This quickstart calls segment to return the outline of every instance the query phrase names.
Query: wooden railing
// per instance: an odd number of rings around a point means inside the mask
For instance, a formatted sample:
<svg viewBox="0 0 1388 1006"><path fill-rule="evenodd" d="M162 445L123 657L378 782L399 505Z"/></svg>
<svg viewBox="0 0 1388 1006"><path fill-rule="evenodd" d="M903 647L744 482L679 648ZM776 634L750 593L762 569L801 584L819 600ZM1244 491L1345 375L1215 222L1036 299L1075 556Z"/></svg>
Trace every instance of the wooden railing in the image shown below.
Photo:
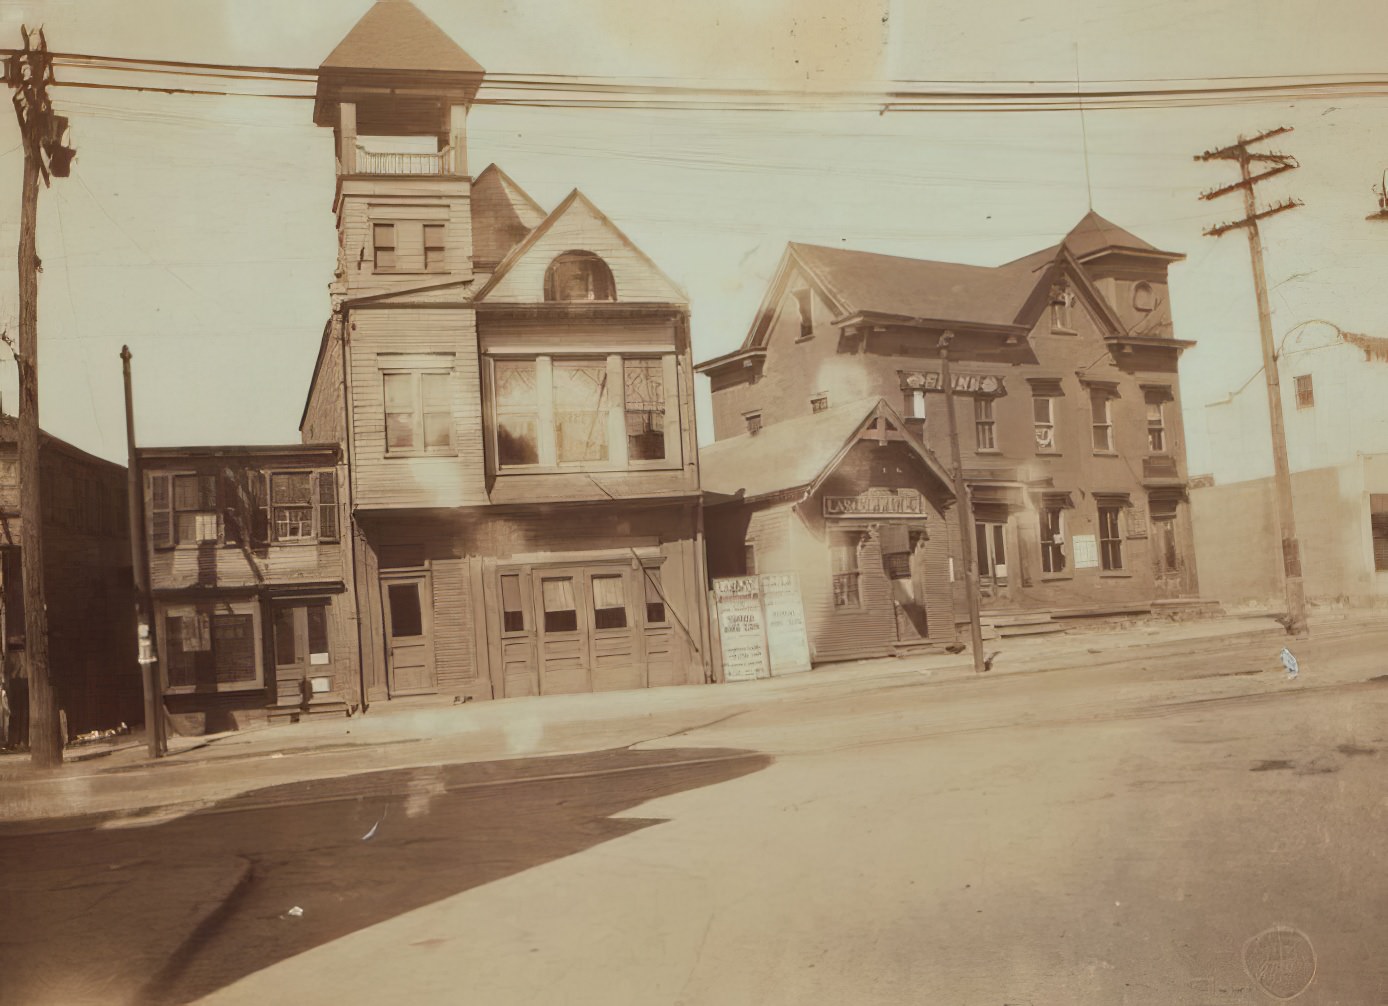
<svg viewBox="0 0 1388 1006"><path fill-rule="evenodd" d="M443 175L453 173L453 148L449 147L437 152L374 152L358 145L355 150L356 163L354 173L393 175Z"/></svg>

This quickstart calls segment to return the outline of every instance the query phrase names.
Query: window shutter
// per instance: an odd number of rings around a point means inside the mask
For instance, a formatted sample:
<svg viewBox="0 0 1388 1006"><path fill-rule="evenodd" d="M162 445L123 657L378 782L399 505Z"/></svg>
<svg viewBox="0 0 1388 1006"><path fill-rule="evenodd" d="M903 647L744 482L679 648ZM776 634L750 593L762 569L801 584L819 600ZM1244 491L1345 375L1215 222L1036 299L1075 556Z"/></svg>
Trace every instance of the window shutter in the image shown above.
<svg viewBox="0 0 1388 1006"><path fill-rule="evenodd" d="M251 520L251 537L253 545L268 545L270 541L270 523L268 489L268 474L258 471L254 471L249 474L252 507Z"/></svg>
<svg viewBox="0 0 1388 1006"><path fill-rule="evenodd" d="M237 473L230 468L223 467L218 476L218 489L220 506L219 519L223 541L228 544L240 544L246 541L243 519L244 505L242 495L239 489Z"/></svg>
<svg viewBox="0 0 1388 1006"><path fill-rule="evenodd" d="M149 478L150 492L150 543L152 548L171 548L174 544L171 486L171 477L166 474L151 474Z"/></svg>
<svg viewBox="0 0 1388 1006"><path fill-rule="evenodd" d="M320 541L337 541L339 536L336 483L336 470L324 470L314 474L318 522L318 537Z"/></svg>

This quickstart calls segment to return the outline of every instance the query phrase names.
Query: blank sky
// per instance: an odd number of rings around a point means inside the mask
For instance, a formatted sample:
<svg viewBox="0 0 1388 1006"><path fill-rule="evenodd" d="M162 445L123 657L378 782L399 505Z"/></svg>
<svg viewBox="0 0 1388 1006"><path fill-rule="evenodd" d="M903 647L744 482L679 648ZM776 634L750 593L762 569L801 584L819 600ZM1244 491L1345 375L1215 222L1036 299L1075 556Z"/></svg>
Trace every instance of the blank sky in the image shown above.
<svg viewBox="0 0 1388 1006"><path fill-rule="evenodd" d="M57 91L80 151L73 175L41 195L42 408L45 428L102 456L124 459L118 352L128 342L135 354L139 430L145 444L293 441L328 304L326 288L335 260L331 135L311 125L309 102ZM476 171L494 160L548 208L578 186L693 296L695 357L707 358L737 346L788 239L993 265L1055 242L1089 207L1080 117L1075 112L1018 114L722 113L485 108L472 113L471 160ZM1365 72L1381 65L1388 4L1283 0L1057 3L900 0L703 0L698 4L629 0L418 0L419 5L489 70L773 81L781 85L923 80L1073 79L1077 62L1085 80ZM1260 365L1246 241L1237 233L1217 241L1200 235L1203 226L1239 215L1237 200L1201 203L1197 193L1231 178L1232 165L1194 163L1193 154L1276 124L1297 128L1282 144L1304 167L1266 187L1268 199L1296 193L1307 206L1268 225L1268 266L1278 333L1308 318L1329 318L1346 328L1388 334L1388 302L1380 291L1388 260L1388 225L1365 222L1388 157L1388 99L1354 99L1182 110L1090 111L1086 121L1094 208L1157 245L1189 256L1172 271L1176 336L1200 343L1182 361L1191 472L1214 466L1204 434L1205 405L1242 386ZM313 4L302 0L95 0L0 3L0 45L18 44L20 22L45 23L55 50L249 64L316 66L370 4L365 0ZM21 159L15 127L7 118L0 132L0 245L15 247ZM12 266L0 278L0 318L14 325L17 310ZM14 409L14 366L0 363L0 392ZM1262 421L1256 385L1250 387L1248 421Z"/></svg>

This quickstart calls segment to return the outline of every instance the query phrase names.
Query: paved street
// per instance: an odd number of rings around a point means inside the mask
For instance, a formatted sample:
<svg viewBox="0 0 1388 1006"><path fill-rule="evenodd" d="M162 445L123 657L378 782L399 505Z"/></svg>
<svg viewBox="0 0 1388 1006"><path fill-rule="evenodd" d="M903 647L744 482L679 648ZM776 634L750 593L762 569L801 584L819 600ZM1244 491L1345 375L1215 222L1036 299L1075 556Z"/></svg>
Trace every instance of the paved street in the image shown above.
<svg viewBox="0 0 1388 1006"><path fill-rule="evenodd" d="M1283 639L1217 638L1131 650L1122 662L1109 660L1101 638L1065 667L976 678L875 669L807 675L779 690L692 689L685 711L664 692L653 707L558 740L607 750L495 761L465 756L474 734L368 747L344 755L353 767L374 757L382 769L241 790L185 813L11 826L0 838L0 858L28 868L6 873L1 1002L218 1002L684 1003L1253 1004L1301 993L1298 1003L1388 1003L1388 968L1380 951L1388 888L1380 867L1388 732L1388 631L1360 627L1294 643L1302 673L1291 681L1276 658ZM252 774L296 759L200 761L198 771ZM171 766L105 774L114 781L196 770ZM540 704L516 702L487 715L521 719ZM389 768L391 759L420 759L420 744L434 763Z"/></svg>

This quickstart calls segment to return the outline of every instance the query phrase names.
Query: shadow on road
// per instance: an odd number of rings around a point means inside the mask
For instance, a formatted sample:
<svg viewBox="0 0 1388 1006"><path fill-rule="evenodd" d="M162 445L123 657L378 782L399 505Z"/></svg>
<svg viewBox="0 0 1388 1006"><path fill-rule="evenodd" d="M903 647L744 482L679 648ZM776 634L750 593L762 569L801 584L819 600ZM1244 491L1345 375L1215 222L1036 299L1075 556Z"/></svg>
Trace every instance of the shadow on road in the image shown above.
<svg viewBox="0 0 1388 1006"><path fill-rule="evenodd" d="M0 836L0 900L0 1002L78 1006L86 1002L171 1004L189 1002L284 959L423 906L660 822L646 819L612 819L612 815L655 798L734 779L766 767L771 759L755 752L711 749L618 750L579 755L406 769L278 786L246 793L189 816L146 827ZM437 933L441 943L467 934Z"/></svg>

